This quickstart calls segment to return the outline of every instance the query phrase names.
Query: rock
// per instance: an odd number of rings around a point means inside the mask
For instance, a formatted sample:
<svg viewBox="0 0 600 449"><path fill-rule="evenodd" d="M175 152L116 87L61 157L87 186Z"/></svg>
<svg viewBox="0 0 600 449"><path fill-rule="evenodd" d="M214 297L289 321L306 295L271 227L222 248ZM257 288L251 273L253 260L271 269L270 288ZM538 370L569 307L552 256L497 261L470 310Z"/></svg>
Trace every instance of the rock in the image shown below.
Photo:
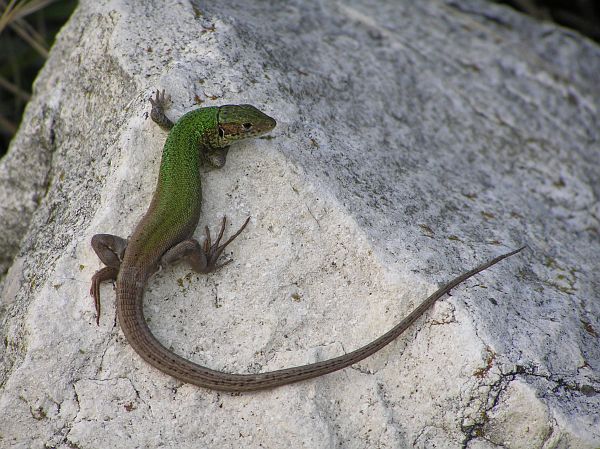
<svg viewBox="0 0 600 449"><path fill-rule="evenodd" d="M115 0L111 2L82 2L61 34L40 77L17 138L0 166L0 219L6 231L0 245L8 272L3 278L1 299L0 448L176 447L405 448L592 448L600 446L600 284L598 274L600 195L599 93L600 48L573 32L532 20L488 2L274 2L240 1L162 6ZM441 284L488 259L525 244L529 249L466 282L437 304L397 341L353 367L313 380L258 393L224 394L180 383L144 363L128 345L115 322L113 288L107 283L102 289L103 314L98 328L89 293L90 277L101 265L88 242L99 231L127 237L149 204L166 135L148 117L150 94L164 87L172 97L171 118L199 106L251 102L279 121L271 137L233 146L224 169L205 172L203 214L196 238L226 215L235 229L249 215L252 223L226 253L234 261L217 273L200 277L181 264L158 273L147 286L145 301L150 328L166 346L199 363L228 372L259 372L308 363L349 352L386 332Z"/></svg>

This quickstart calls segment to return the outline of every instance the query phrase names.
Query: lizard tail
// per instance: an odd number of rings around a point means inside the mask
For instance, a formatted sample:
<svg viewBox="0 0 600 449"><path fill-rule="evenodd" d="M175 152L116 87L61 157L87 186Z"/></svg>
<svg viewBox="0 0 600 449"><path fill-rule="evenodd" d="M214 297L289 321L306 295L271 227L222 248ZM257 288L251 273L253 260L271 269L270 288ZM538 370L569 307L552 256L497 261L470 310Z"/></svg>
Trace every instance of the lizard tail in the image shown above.
<svg viewBox="0 0 600 449"><path fill-rule="evenodd" d="M457 277L439 289L425 300L404 319L385 334L368 344L349 353L327 360L305 365L258 374L231 374L213 370L190 361L174 353L162 345L152 334L145 321L143 313L143 296L145 281L133 276L122 276L117 283L118 307L117 313L121 327L132 347L145 361L163 372L184 382L211 389L236 392L258 390L275 387L316 377L336 371L354 364L375 353L395 339L402 333L441 297L472 276L521 251L524 247L495 258Z"/></svg>

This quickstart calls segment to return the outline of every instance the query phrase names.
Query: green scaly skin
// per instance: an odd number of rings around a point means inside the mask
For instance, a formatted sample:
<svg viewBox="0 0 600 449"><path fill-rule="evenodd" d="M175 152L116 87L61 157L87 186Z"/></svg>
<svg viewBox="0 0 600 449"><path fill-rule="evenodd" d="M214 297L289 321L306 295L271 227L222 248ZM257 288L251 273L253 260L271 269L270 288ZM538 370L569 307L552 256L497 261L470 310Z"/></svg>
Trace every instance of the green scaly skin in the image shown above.
<svg viewBox="0 0 600 449"><path fill-rule="evenodd" d="M331 359L311 364L258 374L232 374L215 371L182 358L163 346L151 333L145 321L143 311L143 294L147 280L160 267L181 259L187 260L195 272L208 273L220 267L217 262L224 249L244 228L249 220L225 242L220 244L226 222L224 218L216 241L212 244L208 228L203 246L191 238L199 220L201 201L201 186L199 168L203 163L221 168L225 163L228 145L238 140L259 136L274 129L276 121L250 105L231 105L198 109L185 114L174 126L164 114L165 96L157 92L153 102L152 119L164 128L172 128L164 147L158 182L150 207L128 241L113 235L99 234L92 237L92 246L106 266L93 275L91 293L95 301L98 320L100 315L100 285L103 281L116 279L117 313L120 325L129 343L138 354L151 365L181 381L212 389L228 391L246 391L270 388L319 376L347 367L375 353L400 335L436 301L465 280L524 248L504 254L455 278L424 301L408 316L384 335L353 352Z"/></svg>
<svg viewBox="0 0 600 449"><path fill-rule="evenodd" d="M178 243L191 238L199 220L202 197L200 173L200 166L206 164L219 168L224 165L227 147L232 143L261 135L274 129L276 121L249 105L226 105L228 106L199 108L186 114L172 127L164 146L157 186L150 207L130 238L123 262L126 267L137 268L148 277L157 269L160 258L166 251ZM251 129L244 130L242 124L251 123Z"/></svg>

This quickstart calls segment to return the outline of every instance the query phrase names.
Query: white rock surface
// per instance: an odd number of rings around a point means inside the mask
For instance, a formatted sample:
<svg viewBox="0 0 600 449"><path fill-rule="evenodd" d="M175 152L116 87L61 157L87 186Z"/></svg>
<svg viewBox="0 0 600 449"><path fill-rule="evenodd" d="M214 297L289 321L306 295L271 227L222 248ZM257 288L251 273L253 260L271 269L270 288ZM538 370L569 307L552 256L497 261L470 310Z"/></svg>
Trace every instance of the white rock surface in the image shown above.
<svg viewBox="0 0 600 449"><path fill-rule="evenodd" d="M597 448L600 444L600 280L598 274L600 198L600 48L571 31L534 21L482 1L412 2L353 0L333 2L143 2L87 0L83 2L61 34L40 77L20 131L0 168L0 223L5 231L0 247L7 272L1 283L0 448L99 448L103 447L188 448ZM181 265L157 274L147 288L146 311L156 337L188 358L230 372L257 372L316 361L354 349L385 332L442 283L485 260L525 243L529 249L457 288L390 346L354 367L307 382L253 394L224 394L182 384L148 366L131 350L114 321L114 293L109 284L103 288L103 316L97 328L88 291L91 274L101 266L88 241L98 231L127 236L145 210L154 187L165 134L148 119L148 98L156 88L166 88L173 97L172 118L198 106L248 102L258 106L279 120L273 138L244 143L231 150L225 169L205 173L202 223L215 228L224 213L236 227L250 214L252 224L228 251L234 262L214 275L197 276Z"/></svg>

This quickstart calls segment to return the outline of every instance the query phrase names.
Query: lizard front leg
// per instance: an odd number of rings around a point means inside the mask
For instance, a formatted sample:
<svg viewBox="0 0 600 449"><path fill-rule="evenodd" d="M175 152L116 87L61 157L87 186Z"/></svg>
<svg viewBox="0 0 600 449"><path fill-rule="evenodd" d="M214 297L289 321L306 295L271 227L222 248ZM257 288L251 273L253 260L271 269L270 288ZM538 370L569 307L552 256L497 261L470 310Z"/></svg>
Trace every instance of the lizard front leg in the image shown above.
<svg viewBox="0 0 600 449"><path fill-rule="evenodd" d="M152 105L152 107L150 115L152 120L162 128L167 131L171 129L174 125L172 121L165 115L165 110L167 107L171 97L166 97L165 90L161 92L157 89L155 98L151 98L149 99Z"/></svg>
<svg viewBox="0 0 600 449"><path fill-rule="evenodd" d="M212 244L209 228L205 226L205 239L202 246L196 239L188 239L181 242L169 249L161 258L161 265L165 266L180 260L184 260L189 263L193 271L206 274L216 270L231 262L231 260L218 264L217 262L223 251L246 227L251 217L248 217L244 223L227 241L222 244L220 243L224 233L226 222L226 217L223 217L220 230L218 235L216 241Z"/></svg>
<svg viewBox="0 0 600 449"><path fill-rule="evenodd" d="M96 312L96 320L98 326L99 324L100 314L101 310L100 299L100 284L105 281L109 280L114 281L116 280L121 263L127 244L127 240L120 237L108 234L97 234L92 237L91 244L94 251L100 259L106 266L95 273L92 278L92 284L90 289L90 293L94 300Z"/></svg>

